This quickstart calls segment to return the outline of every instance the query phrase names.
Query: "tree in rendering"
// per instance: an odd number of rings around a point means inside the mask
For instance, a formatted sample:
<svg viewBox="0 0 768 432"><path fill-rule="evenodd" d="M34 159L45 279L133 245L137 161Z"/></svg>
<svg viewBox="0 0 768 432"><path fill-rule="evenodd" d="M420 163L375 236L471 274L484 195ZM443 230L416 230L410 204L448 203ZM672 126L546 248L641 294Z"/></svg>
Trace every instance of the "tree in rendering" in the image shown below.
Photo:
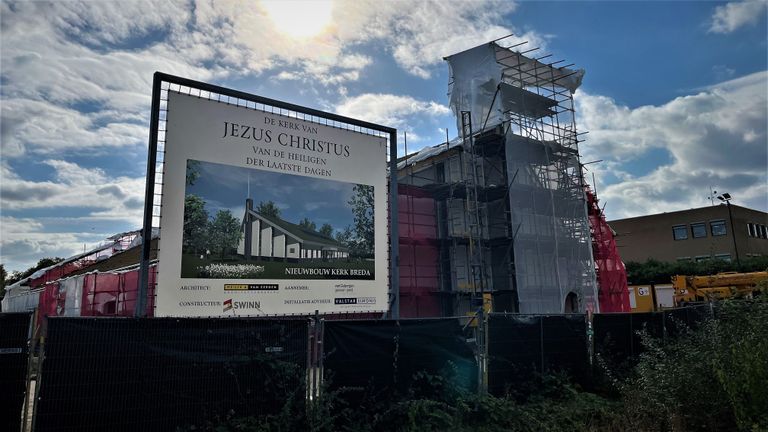
<svg viewBox="0 0 768 432"><path fill-rule="evenodd" d="M229 252L237 247L240 236L240 221L233 216L229 210L219 210L210 222L208 226L208 245L214 251L219 252L221 259L224 259Z"/></svg>
<svg viewBox="0 0 768 432"><path fill-rule="evenodd" d="M324 224L323 224L318 232L322 235L326 237L333 238L333 228L330 224L326 223Z"/></svg>
<svg viewBox="0 0 768 432"><path fill-rule="evenodd" d="M305 217L306 218L302 219L299 223L299 226L304 229L315 231L317 230L316 225L316 223Z"/></svg>
<svg viewBox="0 0 768 432"><path fill-rule="evenodd" d="M203 251L207 248L207 227L209 216L205 208L205 202L201 197L192 194L185 196L185 201L183 227L183 233L182 248L184 253L193 254Z"/></svg>
<svg viewBox="0 0 768 432"><path fill-rule="evenodd" d="M276 218L280 218L280 210L272 200L264 202L263 201L258 204L256 208L256 212L264 216Z"/></svg>
<svg viewBox="0 0 768 432"><path fill-rule="evenodd" d="M374 187L369 185L363 185L359 184L354 186L352 198L348 202L352 209L353 215L353 220L352 231L354 236L352 248L355 255L366 257L372 257L374 252Z"/></svg>

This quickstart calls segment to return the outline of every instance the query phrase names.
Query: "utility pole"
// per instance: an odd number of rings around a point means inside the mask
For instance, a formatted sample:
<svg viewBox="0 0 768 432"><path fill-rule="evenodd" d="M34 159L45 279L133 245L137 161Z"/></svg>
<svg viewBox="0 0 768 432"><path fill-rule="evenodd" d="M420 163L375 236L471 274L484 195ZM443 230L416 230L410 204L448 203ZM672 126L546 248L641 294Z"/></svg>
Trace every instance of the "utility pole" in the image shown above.
<svg viewBox="0 0 768 432"><path fill-rule="evenodd" d="M734 226L730 201L732 198L729 193L724 193L718 196L717 198L725 203L728 211L731 230L737 266L741 267L740 266L740 259L738 250L737 246L735 225Z"/></svg>

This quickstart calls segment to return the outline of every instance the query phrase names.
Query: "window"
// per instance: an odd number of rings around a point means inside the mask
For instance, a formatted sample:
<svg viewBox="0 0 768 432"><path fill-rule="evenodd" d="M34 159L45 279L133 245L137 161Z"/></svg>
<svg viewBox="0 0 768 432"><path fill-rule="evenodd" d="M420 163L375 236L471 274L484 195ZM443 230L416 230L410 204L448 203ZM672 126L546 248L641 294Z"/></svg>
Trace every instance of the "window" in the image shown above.
<svg viewBox="0 0 768 432"><path fill-rule="evenodd" d="M674 240L684 240L688 238L687 227L686 225L676 225L678 226L673 226L673 236Z"/></svg>
<svg viewBox="0 0 768 432"><path fill-rule="evenodd" d="M714 257L716 259L722 260L727 262L731 262L731 255L729 254L715 254Z"/></svg>
<svg viewBox="0 0 768 432"><path fill-rule="evenodd" d="M700 238L705 237L707 236L706 231L706 227L705 223L701 222L702 223L692 223L691 225L691 229L693 237L694 238Z"/></svg>
<svg viewBox="0 0 768 432"><path fill-rule="evenodd" d="M708 256L696 256L695 258L695 262L700 262L709 260L712 257Z"/></svg>
<svg viewBox="0 0 768 432"><path fill-rule="evenodd" d="M748 236L751 237L755 237L756 235L755 228L756 228L755 224L751 223L747 223Z"/></svg>
<svg viewBox="0 0 768 432"><path fill-rule="evenodd" d="M289 253L294 254L295 254L295 247L290 247L289 249Z"/></svg>
<svg viewBox="0 0 768 432"><path fill-rule="evenodd" d="M710 223L711 235L714 236L725 236L726 234L726 228L725 221L723 220L720 220L716 221L711 221Z"/></svg>
<svg viewBox="0 0 768 432"><path fill-rule="evenodd" d="M761 237L764 239L768 238L768 227L765 226L767 225L762 225L760 226L761 230Z"/></svg>
<svg viewBox="0 0 768 432"><path fill-rule="evenodd" d="M437 183L445 183L445 164L443 162L436 164L436 175L435 173Z"/></svg>
<svg viewBox="0 0 768 432"><path fill-rule="evenodd" d="M677 262L690 262L692 261L691 257L680 257L676 258Z"/></svg>

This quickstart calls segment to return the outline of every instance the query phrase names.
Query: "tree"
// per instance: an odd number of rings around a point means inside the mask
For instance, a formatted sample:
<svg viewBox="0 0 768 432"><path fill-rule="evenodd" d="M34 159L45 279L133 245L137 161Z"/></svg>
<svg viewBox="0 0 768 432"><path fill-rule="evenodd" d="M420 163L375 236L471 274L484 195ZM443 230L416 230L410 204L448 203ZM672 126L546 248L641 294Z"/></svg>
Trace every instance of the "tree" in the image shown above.
<svg viewBox="0 0 768 432"><path fill-rule="evenodd" d="M186 170L186 185L194 185L195 181L199 178L199 174L200 162L195 160L188 160Z"/></svg>
<svg viewBox="0 0 768 432"><path fill-rule="evenodd" d="M324 224L323 224L318 232L322 235L326 237L333 238L333 228L330 224L326 223Z"/></svg>
<svg viewBox="0 0 768 432"><path fill-rule="evenodd" d="M352 226L348 226L342 230L336 232L335 236L335 240L346 247L352 252L354 248L354 243L353 239L354 235L352 231Z"/></svg>
<svg viewBox="0 0 768 432"><path fill-rule="evenodd" d="M207 245L207 227L209 216L205 208L205 202L201 197L192 194L185 196L183 234L183 251L186 253L194 254L206 249Z"/></svg>
<svg viewBox="0 0 768 432"><path fill-rule="evenodd" d="M354 254L362 256L369 257L373 256L374 250L374 187L369 185L356 184L353 189L354 194L348 203L352 209L354 219L352 228L354 235Z"/></svg>
<svg viewBox="0 0 768 432"><path fill-rule="evenodd" d="M257 206L255 210L258 213L264 216L278 218L280 217L280 210L272 200L265 202L260 202Z"/></svg>
<svg viewBox="0 0 768 432"><path fill-rule="evenodd" d="M46 257L48 258L43 258L38 261L37 264L22 272L15 271L11 275L6 282L7 285L11 285L21 280L30 276L38 270L49 267L60 262L64 260L64 258L56 257L52 258Z"/></svg>
<svg viewBox="0 0 768 432"><path fill-rule="evenodd" d="M729 271L742 272L765 271L768 267L768 256L743 258L740 265L734 262L716 259L712 259L696 262L663 262L652 259L642 262L627 262L626 266L628 283L632 284L669 283L672 275L710 275Z"/></svg>
<svg viewBox="0 0 768 432"><path fill-rule="evenodd" d="M236 247L240 237L240 221L233 216L229 210L219 210L208 226L208 244L211 249L220 253L221 259L224 259L227 253Z"/></svg>
<svg viewBox="0 0 768 432"><path fill-rule="evenodd" d="M299 225L301 228L313 231L317 231L316 226L315 222L314 222L309 219L305 217L305 218L300 221Z"/></svg>
<svg viewBox="0 0 768 432"><path fill-rule="evenodd" d="M5 284L6 286L5 280L7 276L7 273L5 269L3 264L0 264L0 299L4 298L5 294Z"/></svg>

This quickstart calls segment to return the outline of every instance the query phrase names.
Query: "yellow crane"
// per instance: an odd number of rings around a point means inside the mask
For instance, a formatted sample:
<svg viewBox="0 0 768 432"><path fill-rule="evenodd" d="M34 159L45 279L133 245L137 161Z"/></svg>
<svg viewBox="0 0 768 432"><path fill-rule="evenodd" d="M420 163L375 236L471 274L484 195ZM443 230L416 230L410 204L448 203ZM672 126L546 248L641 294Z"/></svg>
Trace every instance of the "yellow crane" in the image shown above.
<svg viewBox="0 0 768 432"><path fill-rule="evenodd" d="M750 297L761 290L760 283L768 280L768 271L743 273L729 272L706 276L688 276L678 275L672 277L675 305L679 306L688 303L724 299L734 297Z"/></svg>

